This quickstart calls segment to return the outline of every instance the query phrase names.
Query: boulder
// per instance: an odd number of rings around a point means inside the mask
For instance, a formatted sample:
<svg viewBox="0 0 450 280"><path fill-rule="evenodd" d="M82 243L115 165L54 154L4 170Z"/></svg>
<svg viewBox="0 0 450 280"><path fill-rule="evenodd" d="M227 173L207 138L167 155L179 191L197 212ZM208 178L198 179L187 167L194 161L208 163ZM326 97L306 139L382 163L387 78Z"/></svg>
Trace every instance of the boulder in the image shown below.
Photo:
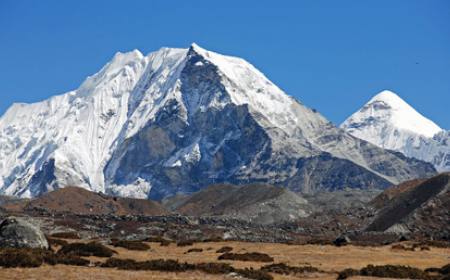
<svg viewBox="0 0 450 280"><path fill-rule="evenodd" d="M351 241L349 237L345 235L340 235L342 236L337 237L333 242L334 245L339 246L343 246L347 245L352 242Z"/></svg>
<svg viewBox="0 0 450 280"><path fill-rule="evenodd" d="M0 248L37 248L48 249L49 247L47 240L45 236L42 231L38 227L34 225L22 218L16 217L7 217L0 225Z"/></svg>

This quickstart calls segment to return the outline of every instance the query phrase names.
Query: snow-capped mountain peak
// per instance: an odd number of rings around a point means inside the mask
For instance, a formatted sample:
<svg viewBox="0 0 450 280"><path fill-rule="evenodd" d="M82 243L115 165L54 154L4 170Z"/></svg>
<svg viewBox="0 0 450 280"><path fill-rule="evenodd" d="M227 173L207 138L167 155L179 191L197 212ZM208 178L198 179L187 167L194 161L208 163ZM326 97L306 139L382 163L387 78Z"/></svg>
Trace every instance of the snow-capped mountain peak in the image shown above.
<svg viewBox="0 0 450 280"><path fill-rule="evenodd" d="M392 91L384 90L375 96L365 105L346 120L341 126L343 128L356 137L367 141L383 148L402 152L407 156L423 160L432 163L440 171L450 170L450 149L441 138L446 135L445 131L432 121L422 115L396 94Z"/></svg>
<svg viewBox="0 0 450 280"><path fill-rule="evenodd" d="M373 117L378 118L384 118L384 121L388 121L398 129L405 130L428 137L432 137L443 130L436 124L419 113L412 107L395 93L388 90L384 90L372 98L363 108L360 112L362 118L369 118ZM357 117L355 114L351 117Z"/></svg>
<svg viewBox="0 0 450 280"><path fill-rule="evenodd" d="M160 198L180 192L192 192L213 183L228 182L264 182L283 185L300 190L333 189L345 186L364 187L382 187L410 178L412 174L426 175L434 172L431 165L411 160L367 144L335 127L320 114L308 108L286 94L252 65L243 59L208 51L193 43L188 49L162 48L145 56L136 50L125 53L118 53L97 73L87 78L78 89L35 104L15 104L0 120L0 193L28 197L32 197L56 188L74 185L92 190L127 196ZM324 175L315 171L320 167ZM390 166L381 168L386 161Z"/></svg>

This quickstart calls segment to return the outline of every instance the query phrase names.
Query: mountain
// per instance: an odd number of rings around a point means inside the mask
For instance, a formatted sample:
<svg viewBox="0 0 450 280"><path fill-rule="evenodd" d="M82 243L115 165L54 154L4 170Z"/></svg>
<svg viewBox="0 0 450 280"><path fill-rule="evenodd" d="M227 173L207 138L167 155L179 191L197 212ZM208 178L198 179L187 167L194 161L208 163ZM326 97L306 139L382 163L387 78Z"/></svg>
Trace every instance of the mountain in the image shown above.
<svg viewBox="0 0 450 280"><path fill-rule="evenodd" d="M157 202L145 199L139 199L115 197L108 196L100 193L96 193L77 187L66 187L42 195L42 196L28 200L6 202L1 206L9 211L21 212L46 211L52 213L63 213L82 214L87 215L91 214L98 215L136 215L159 216L168 214L164 207Z"/></svg>
<svg viewBox="0 0 450 280"><path fill-rule="evenodd" d="M0 194L33 197L64 186L77 186L97 192L104 192L112 195L160 199L178 193L193 193L211 184L227 182L232 184L265 183L285 186L296 192L312 193L316 191L347 188L382 188L405 180L432 175L436 172L431 165L415 159L408 158L399 153L384 150L357 138L336 127L317 112L308 108L282 91L253 66L243 59L217 54L193 44L189 49L162 48L145 56L136 50L128 53L119 53L95 75L87 78L77 90L35 104L14 104L0 120Z"/></svg>
<svg viewBox="0 0 450 280"><path fill-rule="evenodd" d="M401 152L407 156L412 157L432 163L438 171L450 171L450 131L446 131L442 129L430 120L424 117L403 100L396 94L390 91L385 90L374 97L358 111L348 118L340 127L344 129L353 135L383 148Z"/></svg>
<svg viewBox="0 0 450 280"><path fill-rule="evenodd" d="M306 217L310 214L308 202L296 194L286 189L262 184L255 184L239 186L223 184L208 187L187 197L174 197L168 200L164 205L179 214L191 216L225 216L261 224L267 224L286 221L292 221L302 217Z"/></svg>
<svg viewBox="0 0 450 280"><path fill-rule="evenodd" d="M378 213L373 221L367 228L368 231L383 231L401 233L415 233L424 234L430 237L441 239L446 239L450 238L450 214L448 210L450 209L450 173L444 173L427 180L423 180L411 181L385 191L372 201L372 205L378 208Z"/></svg>
<svg viewBox="0 0 450 280"><path fill-rule="evenodd" d="M385 207L390 203L399 195L402 193L409 191L414 188L426 181L428 179L424 179L418 178L419 179L415 179L403 182L395 186L390 187L385 190L374 198L368 204L376 209L381 209Z"/></svg>

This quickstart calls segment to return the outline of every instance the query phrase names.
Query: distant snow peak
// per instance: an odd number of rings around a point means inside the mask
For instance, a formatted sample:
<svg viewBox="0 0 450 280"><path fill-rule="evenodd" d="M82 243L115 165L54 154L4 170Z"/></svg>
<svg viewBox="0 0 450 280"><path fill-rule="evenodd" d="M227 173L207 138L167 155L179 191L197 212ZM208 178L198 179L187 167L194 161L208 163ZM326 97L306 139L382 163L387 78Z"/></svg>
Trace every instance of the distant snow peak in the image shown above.
<svg viewBox="0 0 450 280"><path fill-rule="evenodd" d="M357 130L362 127L387 126L400 132L403 131L430 138L443 130L440 127L430 120L424 117L395 93L389 90L385 90L374 96L364 107L355 113L343 123L343 127L352 130Z"/></svg>
<svg viewBox="0 0 450 280"><path fill-rule="evenodd" d="M369 102L370 103L376 101L382 101L388 103L392 105L409 105L395 93L389 90L383 90L372 98Z"/></svg>
<svg viewBox="0 0 450 280"><path fill-rule="evenodd" d="M445 137L445 131L433 122L422 115L395 93L388 90L384 90L375 96L358 111L348 118L341 126L353 135L383 148L402 152L407 156L417 158L432 163L440 171L450 170L450 148L443 144L442 137Z"/></svg>

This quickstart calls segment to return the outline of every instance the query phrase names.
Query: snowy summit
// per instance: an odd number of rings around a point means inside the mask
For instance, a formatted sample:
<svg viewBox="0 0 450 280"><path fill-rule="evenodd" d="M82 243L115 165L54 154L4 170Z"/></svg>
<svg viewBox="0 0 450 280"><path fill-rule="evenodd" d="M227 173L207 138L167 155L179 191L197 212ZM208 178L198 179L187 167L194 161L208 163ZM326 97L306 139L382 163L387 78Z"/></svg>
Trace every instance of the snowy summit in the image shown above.
<svg viewBox="0 0 450 280"><path fill-rule="evenodd" d="M436 124L422 115L395 93L388 90L384 90L375 96L365 105L346 120L341 126L352 135L386 149L399 151L410 157L413 157L433 163L438 170L448 170L450 166L446 166L450 161L445 150L449 150L448 149L441 137L445 137L446 131L441 128Z"/></svg>

